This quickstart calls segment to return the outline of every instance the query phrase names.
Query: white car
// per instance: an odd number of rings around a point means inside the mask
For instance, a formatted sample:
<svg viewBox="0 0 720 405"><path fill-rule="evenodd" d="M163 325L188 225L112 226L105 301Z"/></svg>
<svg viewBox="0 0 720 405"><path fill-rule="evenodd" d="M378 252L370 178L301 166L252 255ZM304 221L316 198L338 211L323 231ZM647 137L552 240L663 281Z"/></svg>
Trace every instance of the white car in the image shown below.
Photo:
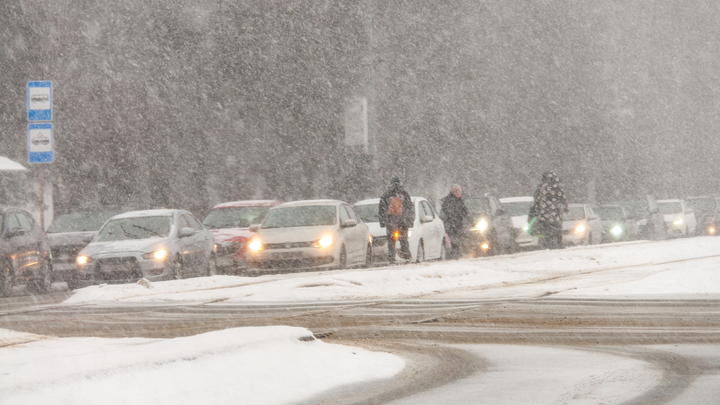
<svg viewBox="0 0 720 405"><path fill-rule="evenodd" d="M697 222L693 209L692 210L684 199L667 199L657 201L658 206L665 222L667 233L671 236L688 236L696 232Z"/></svg>
<svg viewBox="0 0 720 405"><path fill-rule="evenodd" d="M515 242L519 248L536 248L539 242L538 238L532 236L527 233L528 229L528 223L527 219L530 210L534 204L534 198L531 196L522 196L518 197L510 197L500 198L499 200L504 210L511 218L514 231L514 236Z"/></svg>
<svg viewBox="0 0 720 405"><path fill-rule="evenodd" d="M105 223L89 244L80 251L76 259L78 266L78 277L81 283L122 282L135 282L142 278L153 281L185 278L191 276L214 275L216 270L214 238L190 212L183 210L164 209L158 210L134 211L114 216Z"/></svg>
<svg viewBox="0 0 720 405"><path fill-rule="evenodd" d="M333 200L306 200L284 203L272 208L261 225L253 225L250 229L256 233L249 243L247 252L248 266L251 270L256 269L342 268L357 266L369 266L371 259L371 237L367 226L359 219L351 206L343 201Z"/></svg>
<svg viewBox="0 0 720 405"><path fill-rule="evenodd" d="M413 263L436 259L445 260L446 256L446 250L445 231L443 222L436 213L429 202L424 197L410 197L415 207L415 217L413 227L408 230L408 241ZM373 238L372 249L373 260L379 262L388 262L388 253L386 228L380 227L378 214L379 198L360 201L353 205L358 214L367 225ZM396 241L396 254L400 254L400 243ZM397 255L397 261L402 260Z"/></svg>
<svg viewBox="0 0 720 405"><path fill-rule="evenodd" d="M601 219L594 212L589 204L568 204L568 213L563 214L563 244L568 245L581 245L598 244L602 242L603 227Z"/></svg>

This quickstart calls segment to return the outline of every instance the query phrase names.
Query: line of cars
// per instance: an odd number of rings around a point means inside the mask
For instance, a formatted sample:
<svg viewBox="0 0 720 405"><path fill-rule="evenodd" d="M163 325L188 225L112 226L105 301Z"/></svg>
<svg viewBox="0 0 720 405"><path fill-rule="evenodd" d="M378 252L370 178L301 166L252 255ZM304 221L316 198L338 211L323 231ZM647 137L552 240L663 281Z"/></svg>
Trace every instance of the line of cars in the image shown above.
<svg viewBox="0 0 720 405"><path fill-rule="evenodd" d="M78 212L58 216L45 235L29 213L16 208L5 208L0 211L0 248L2 252L0 279L0 295L10 295L14 285L22 283L38 293L48 292L53 281L66 281L71 288L104 282L130 282L144 278L153 281L208 275L318 268L364 267L387 261L387 243L398 243L388 239L384 229L379 226L378 209L379 199L370 199L351 204L336 200L313 200L284 203L277 200L238 201L219 204L211 210L202 223L186 210L169 210ZM589 244L646 238L651 239L698 234L714 235L720 215L720 203L715 196L656 201L648 196L644 199L592 207L587 204L570 204L564 219L563 241L566 245ZM539 239L527 233L527 215L533 203L532 196L500 198L488 194L482 197L464 198L472 219L467 228L466 253L475 256L511 253L518 250L537 248ZM416 214L413 226L407 231L412 261L445 260L449 246L443 223L430 201L421 197L412 197Z"/></svg>

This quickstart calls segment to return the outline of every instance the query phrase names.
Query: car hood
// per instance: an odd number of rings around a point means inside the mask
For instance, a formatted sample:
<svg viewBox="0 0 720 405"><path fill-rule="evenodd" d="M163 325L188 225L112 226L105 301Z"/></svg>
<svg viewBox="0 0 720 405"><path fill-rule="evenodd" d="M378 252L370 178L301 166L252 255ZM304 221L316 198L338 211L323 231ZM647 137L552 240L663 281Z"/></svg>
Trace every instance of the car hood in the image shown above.
<svg viewBox="0 0 720 405"><path fill-rule="evenodd" d="M369 230L370 235L374 238L377 237L382 237L387 235L385 227L380 227L380 226L379 222L365 222Z"/></svg>
<svg viewBox="0 0 720 405"><path fill-rule="evenodd" d="M89 244L87 243L85 238L90 235L95 236L97 233L97 231L88 231L84 232L78 232L56 233L48 233L48 237L51 247L70 245L69 246L85 245Z"/></svg>
<svg viewBox="0 0 720 405"><path fill-rule="evenodd" d="M297 242L307 242L317 240L328 234L333 234L337 231L337 226L333 225L331 226L297 227L260 229L257 234L263 244L274 243Z"/></svg>
<svg viewBox="0 0 720 405"><path fill-rule="evenodd" d="M82 249L80 253L81 255L91 256L127 252L137 252L146 253L154 251L169 244L172 240L172 238L151 238L149 239L99 242L92 242Z"/></svg>
<svg viewBox="0 0 720 405"><path fill-rule="evenodd" d="M212 232L214 239L216 243L222 244L230 242L239 242L244 243L253 236L253 231L252 233L249 228L224 228L222 229L215 229L209 230Z"/></svg>

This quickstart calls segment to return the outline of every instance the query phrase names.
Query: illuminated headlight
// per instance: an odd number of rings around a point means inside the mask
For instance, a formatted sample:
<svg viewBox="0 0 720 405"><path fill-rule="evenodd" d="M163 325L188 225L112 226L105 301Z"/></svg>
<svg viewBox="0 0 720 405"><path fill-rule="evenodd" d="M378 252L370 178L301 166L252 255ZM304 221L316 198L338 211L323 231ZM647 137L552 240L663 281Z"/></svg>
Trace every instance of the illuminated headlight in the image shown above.
<svg viewBox="0 0 720 405"><path fill-rule="evenodd" d="M521 229L526 232L529 230L529 226L527 225L526 225Z"/></svg>
<svg viewBox="0 0 720 405"><path fill-rule="evenodd" d="M484 250L488 250L489 248L489 244L487 243L482 243L481 245L481 249Z"/></svg>
<svg viewBox="0 0 720 405"><path fill-rule="evenodd" d="M262 250L263 248L261 241L258 239L253 239L248 246L250 251L257 252Z"/></svg>
<svg viewBox="0 0 720 405"><path fill-rule="evenodd" d="M585 226L581 224L582 225L578 225L575 230L576 233L583 233L585 230Z"/></svg>
<svg viewBox="0 0 720 405"><path fill-rule="evenodd" d="M681 225L683 222L683 220L684 219L680 218L673 222L674 225Z"/></svg>
<svg viewBox="0 0 720 405"><path fill-rule="evenodd" d="M409 239L412 235L412 229L409 229L408 231L408 235L407 235Z"/></svg>
<svg viewBox="0 0 720 405"><path fill-rule="evenodd" d="M77 256L76 261L78 264L82 265L87 264L92 262L92 258L88 257L89 256L79 255L81 256Z"/></svg>
<svg viewBox="0 0 720 405"><path fill-rule="evenodd" d="M368 236L369 243L372 243L372 237L373 236L369 235Z"/></svg>
<svg viewBox="0 0 720 405"><path fill-rule="evenodd" d="M708 233L710 234L714 234L716 231L717 230L713 227L709 227L708 229Z"/></svg>
<svg viewBox="0 0 720 405"><path fill-rule="evenodd" d="M483 218L477 223L476 227L480 232L484 232L485 228L486 230L488 226L488 223L485 218Z"/></svg>
<svg viewBox="0 0 720 405"><path fill-rule="evenodd" d="M333 243L333 239L331 235L327 235L317 241L316 242L314 246L318 248L325 248L331 246Z"/></svg>
<svg viewBox="0 0 720 405"><path fill-rule="evenodd" d="M622 234L623 230L621 226L617 225L610 229L610 231L613 235L617 236L621 234Z"/></svg>
<svg viewBox="0 0 720 405"><path fill-rule="evenodd" d="M149 260L152 259L161 260L165 258L166 258L168 253L166 249L160 249L156 251L143 254L141 258Z"/></svg>

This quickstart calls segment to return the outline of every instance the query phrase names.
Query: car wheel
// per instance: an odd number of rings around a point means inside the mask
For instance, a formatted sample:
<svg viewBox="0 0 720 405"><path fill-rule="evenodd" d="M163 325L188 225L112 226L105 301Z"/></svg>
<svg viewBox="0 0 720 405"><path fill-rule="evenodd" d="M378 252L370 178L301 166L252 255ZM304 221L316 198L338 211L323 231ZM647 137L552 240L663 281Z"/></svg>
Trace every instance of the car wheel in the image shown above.
<svg viewBox="0 0 720 405"><path fill-rule="evenodd" d="M173 276L175 280L179 280L182 279L182 275L183 265L182 259L180 255L177 255L175 259L172 264Z"/></svg>
<svg viewBox="0 0 720 405"><path fill-rule="evenodd" d="M447 260L447 254L446 243L445 239L443 239L441 245L440 251L440 255L438 259L439 261L443 261Z"/></svg>
<svg viewBox="0 0 720 405"><path fill-rule="evenodd" d="M341 248L340 254L338 262L338 269L345 269L347 266L347 256L345 247L344 244Z"/></svg>
<svg viewBox="0 0 720 405"><path fill-rule="evenodd" d="M416 257L416 263L420 263L424 262L425 257L424 254L424 248L422 240L421 240L418 246L418 249Z"/></svg>
<svg viewBox="0 0 720 405"><path fill-rule="evenodd" d="M368 244L367 247L366 251L366 255L364 267L367 268L371 267L372 263L372 248L371 244Z"/></svg>
<svg viewBox="0 0 720 405"><path fill-rule="evenodd" d="M13 272L11 266L7 263L3 263L2 268L2 274L0 274L1 279L0 280L0 296L4 297L8 297L12 294L12 290L14 283L14 277Z"/></svg>
<svg viewBox="0 0 720 405"><path fill-rule="evenodd" d="M207 276L214 276L218 274L217 271L216 259L214 255L210 255L210 257L207 269Z"/></svg>

